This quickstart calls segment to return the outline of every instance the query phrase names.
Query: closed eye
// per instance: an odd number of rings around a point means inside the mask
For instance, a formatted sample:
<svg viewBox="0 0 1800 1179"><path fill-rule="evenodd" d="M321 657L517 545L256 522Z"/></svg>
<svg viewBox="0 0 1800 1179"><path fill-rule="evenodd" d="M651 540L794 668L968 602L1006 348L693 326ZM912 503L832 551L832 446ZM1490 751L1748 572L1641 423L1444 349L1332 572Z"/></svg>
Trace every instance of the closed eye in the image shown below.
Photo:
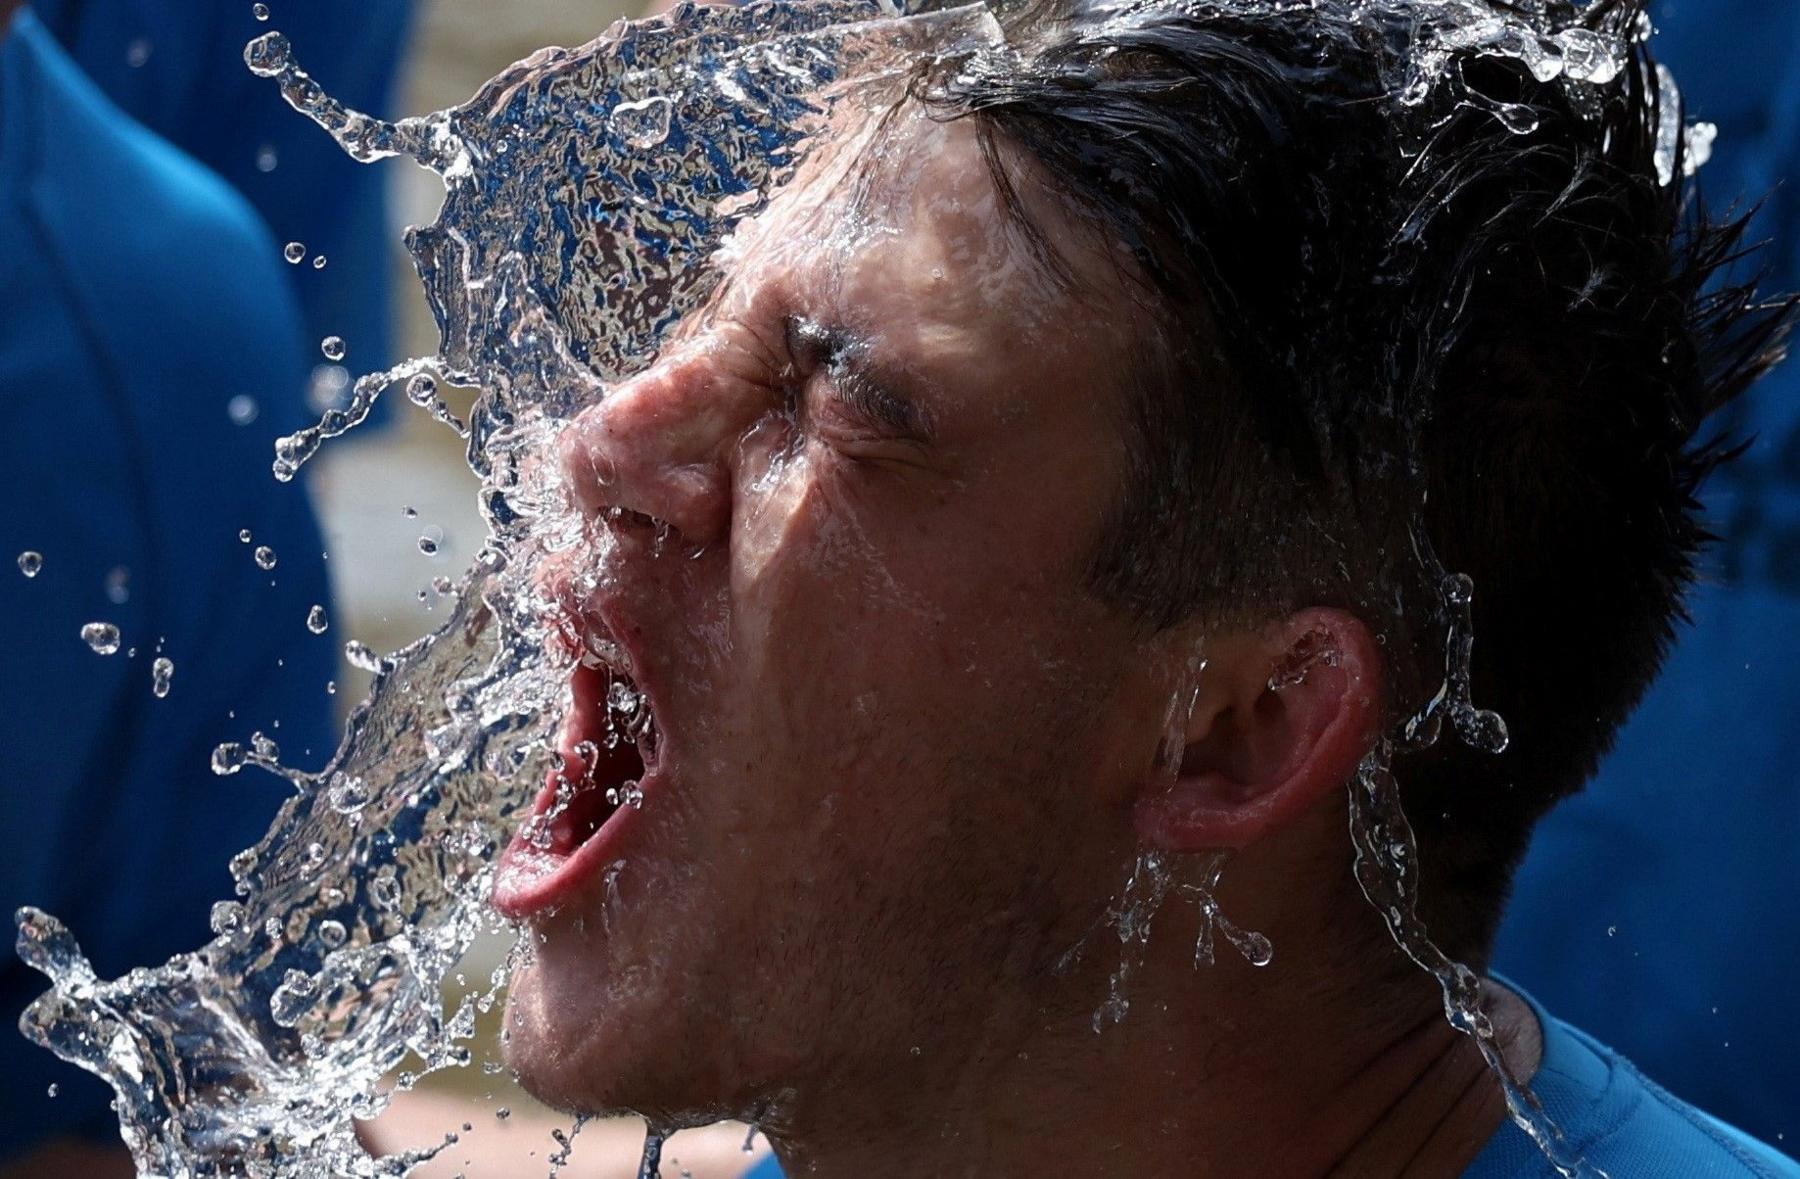
<svg viewBox="0 0 1800 1179"><path fill-rule="evenodd" d="M929 424L915 401L897 392L892 382L883 379L869 359L867 343L846 330L831 328L808 319L789 317L785 324L785 337L798 384L804 385L811 376L824 375L831 394L845 411L859 423L898 440L927 444L932 440Z"/></svg>

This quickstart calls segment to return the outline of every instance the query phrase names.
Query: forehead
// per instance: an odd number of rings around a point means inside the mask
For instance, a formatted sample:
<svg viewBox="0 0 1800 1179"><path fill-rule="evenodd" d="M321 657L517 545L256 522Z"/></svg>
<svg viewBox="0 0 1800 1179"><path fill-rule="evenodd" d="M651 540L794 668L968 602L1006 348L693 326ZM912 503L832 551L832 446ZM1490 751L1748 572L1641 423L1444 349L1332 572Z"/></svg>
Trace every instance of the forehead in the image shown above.
<svg viewBox="0 0 1800 1179"><path fill-rule="evenodd" d="M814 155L760 217L745 225L724 252L728 308L776 299L867 336L897 355L986 370L1001 366L1022 378L1052 367L1069 377L1118 369L1110 363L1122 351L1127 305L1114 255L1090 226L1076 219L1024 160L1001 153L1013 199L1056 251L1060 269L1042 256L1000 188L974 120L938 121L911 102L878 114L857 113L841 118ZM1066 367L1077 358L1087 361L1077 373Z"/></svg>

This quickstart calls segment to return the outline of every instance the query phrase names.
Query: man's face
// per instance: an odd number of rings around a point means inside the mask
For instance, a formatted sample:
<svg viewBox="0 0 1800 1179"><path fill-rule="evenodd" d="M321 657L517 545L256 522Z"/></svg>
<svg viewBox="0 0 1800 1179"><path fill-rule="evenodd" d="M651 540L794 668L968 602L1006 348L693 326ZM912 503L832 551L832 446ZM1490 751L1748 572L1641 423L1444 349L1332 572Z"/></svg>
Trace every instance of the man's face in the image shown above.
<svg viewBox="0 0 1800 1179"><path fill-rule="evenodd" d="M640 810L580 802L545 850L515 844L496 897L537 930L535 959L513 984L509 1057L529 1087L558 1104L682 1117L745 1112L813 1083L920 1070L975 1029L998 1036L1032 1009L1037 981L1086 932L1123 879L1133 850L1127 799L1154 759L1169 687L1125 620L1092 596L1085 569L1124 478L1122 378L1142 337L1118 300L1076 299L1047 276L1003 211L972 127L903 113L876 134L868 124L819 156L728 249L719 293L652 367L585 413L564 436L561 457L594 523L566 593L582 642L626 647L658 732ZM1118 282L1110 264L1027 178L1019 190L1092 291ZM566 750L601 732L606 672L578 673ZM595 780L629 771L596 754Z"/></svg>

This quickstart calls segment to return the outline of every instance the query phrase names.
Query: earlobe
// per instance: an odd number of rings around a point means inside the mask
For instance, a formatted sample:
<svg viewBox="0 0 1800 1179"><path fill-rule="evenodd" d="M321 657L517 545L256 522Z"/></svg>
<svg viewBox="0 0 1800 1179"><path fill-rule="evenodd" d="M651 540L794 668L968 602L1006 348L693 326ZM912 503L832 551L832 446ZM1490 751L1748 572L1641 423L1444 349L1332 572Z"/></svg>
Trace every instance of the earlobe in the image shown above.
<svg viewBox="0 0 1800 1179"><path fill-rule="evenodd" d="M1205 683L1189 725L1180 766L1172 779L1148 785L1135 806L1134 825L1145 842L1172 852L1243 848L1294 822L1327 795L1343 787L1378 736L1382 717L1383 675L1379 649L1367 627L1354 615L1339 609L1313 608L1298 613L1265 631L1229 644L1223 657L1209 656Z"/></svg>

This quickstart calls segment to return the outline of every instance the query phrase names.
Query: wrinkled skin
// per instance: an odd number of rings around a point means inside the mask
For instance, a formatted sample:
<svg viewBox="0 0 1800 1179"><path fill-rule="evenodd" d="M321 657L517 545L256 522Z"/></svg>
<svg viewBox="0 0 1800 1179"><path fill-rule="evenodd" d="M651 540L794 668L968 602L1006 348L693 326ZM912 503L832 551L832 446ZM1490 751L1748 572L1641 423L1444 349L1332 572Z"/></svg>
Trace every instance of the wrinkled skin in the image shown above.
<svg viewBox="0 0 1800 1179"><path fill-rule="evenodd" d="M662 737L662 776L619 844L615 896L597 875L557 908L534 915L536 956L512 987L508 1056L529 1088L557 1104L589 1110L636 1109L673 1122L730 1114L778 1119L783 1100L897 1072L925 1084L973 1038L1000 1041L1044 1014L1054 964L1090 931L1129 873L1134 853L1129 798L1154 767L1175 684L1155 650L1088 586L1087 567L1124 478L1122 374L1140 337L1115 264L1023 174L1019 190L1100 301L1051 280L1003 212L973 129L904 111L885 129L866 124L824 153L726 250L720 292L651 368L587 411L566 433L560 450L597 540L569 593L634 645ZM869 384L835 374L806 323L844 332ZM867 411L875 383L911 405L910 415Z"/></svg>

